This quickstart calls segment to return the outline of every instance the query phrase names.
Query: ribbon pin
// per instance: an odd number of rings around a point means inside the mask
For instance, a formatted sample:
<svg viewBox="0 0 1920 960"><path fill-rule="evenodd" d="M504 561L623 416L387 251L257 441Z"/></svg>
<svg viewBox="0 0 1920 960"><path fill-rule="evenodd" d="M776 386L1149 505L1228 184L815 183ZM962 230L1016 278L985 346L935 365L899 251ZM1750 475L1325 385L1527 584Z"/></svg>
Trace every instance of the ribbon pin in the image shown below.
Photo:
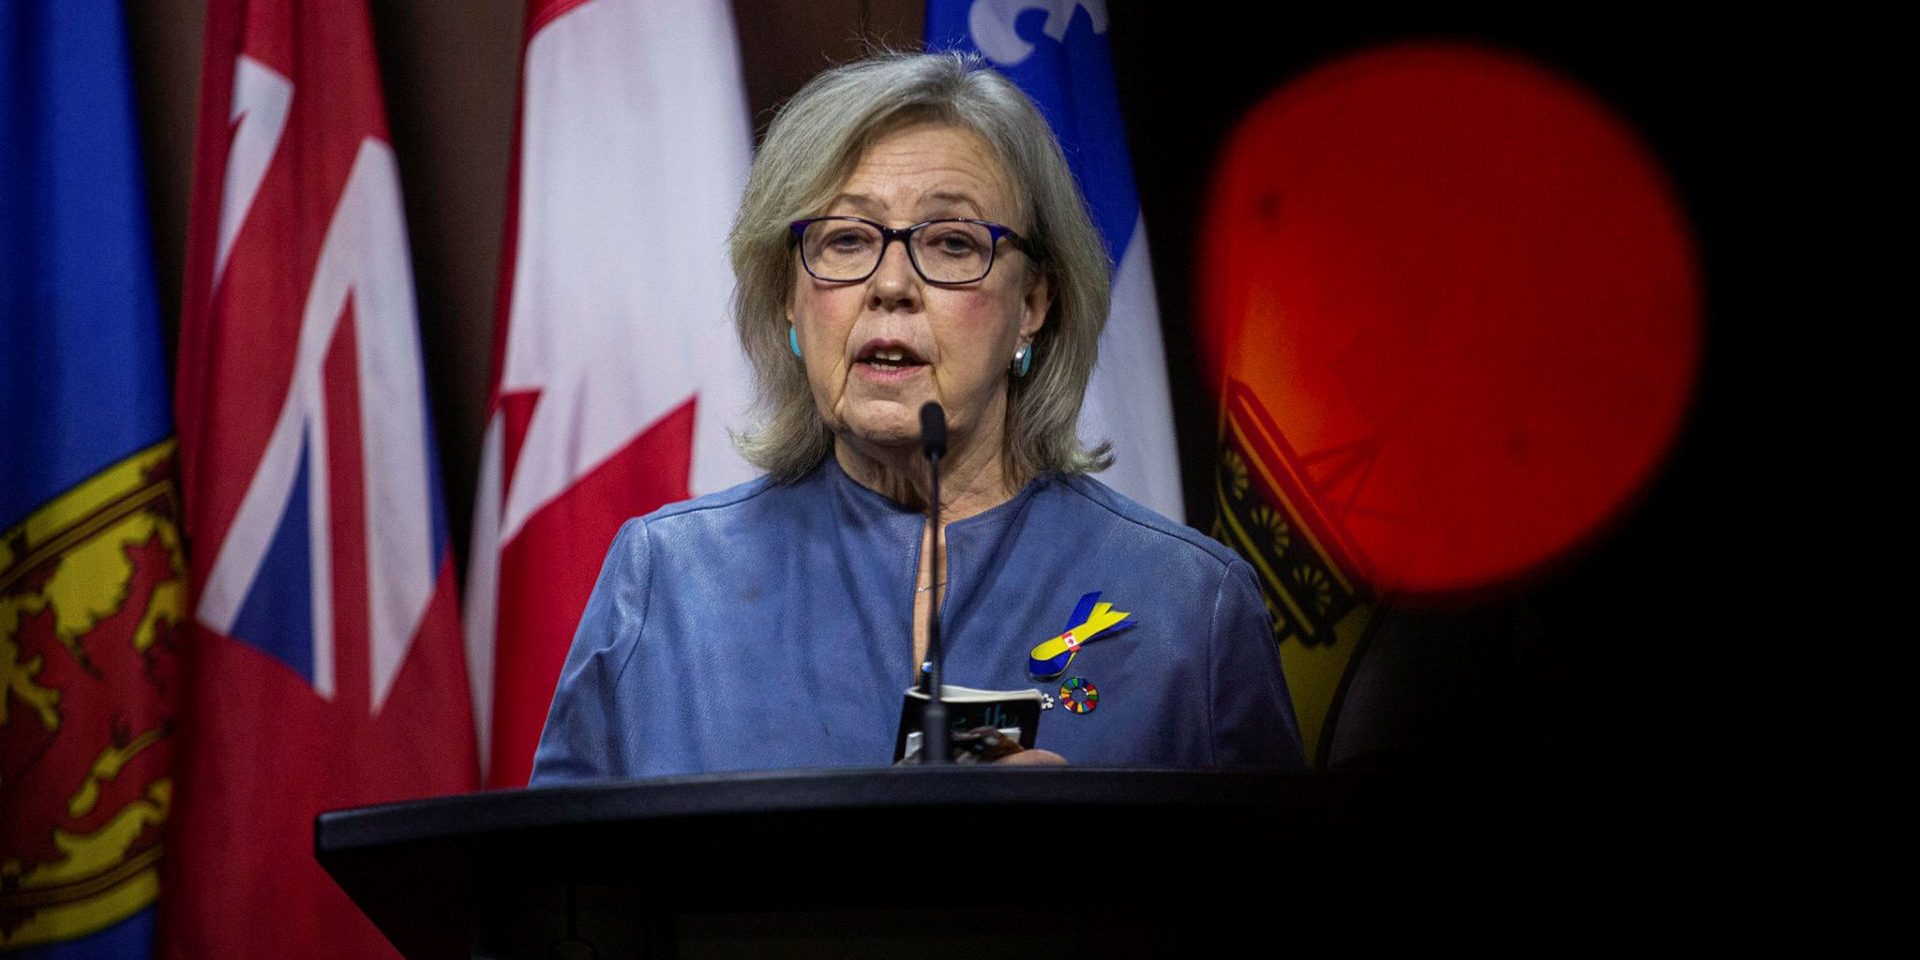
<svg viewBox="0 0 1920 960"><path fill-rule="evenodd" d="M1029 670L1035 680L1050 680L1063 674L1081 647L1103 633L1111 636L1136 626L1138 621L1129 620L1130 612L1113 610L1113 604L1099 602L1100 592L1094 591L1081 597L1064 631L1034 647L1030 653Z"/></svg>

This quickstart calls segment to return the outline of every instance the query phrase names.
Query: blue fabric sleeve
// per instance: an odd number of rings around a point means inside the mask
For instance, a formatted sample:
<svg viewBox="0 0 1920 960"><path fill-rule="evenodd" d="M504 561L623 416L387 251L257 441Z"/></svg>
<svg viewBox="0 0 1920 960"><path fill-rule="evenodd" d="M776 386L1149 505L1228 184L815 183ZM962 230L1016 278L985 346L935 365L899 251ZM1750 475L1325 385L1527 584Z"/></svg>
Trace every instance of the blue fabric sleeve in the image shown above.
<svg viewBox="0 0 1920 960"><path fill-rule="evenodd" d="M641 641L650 593L650 537L644 519L627 520L615 537L564 664L535 757L529 786L625 776L630 747L615 704L620 676Z"/></svg>
<svg viewBox="0 0 1920 960"><path fill-rule="evenodd" d="M1305 765L1299 732L1267 614L1250 566L1237 557L1225 566L1215 601L1210 632L1211 720L1215 766L1299 769Z"/></svg>

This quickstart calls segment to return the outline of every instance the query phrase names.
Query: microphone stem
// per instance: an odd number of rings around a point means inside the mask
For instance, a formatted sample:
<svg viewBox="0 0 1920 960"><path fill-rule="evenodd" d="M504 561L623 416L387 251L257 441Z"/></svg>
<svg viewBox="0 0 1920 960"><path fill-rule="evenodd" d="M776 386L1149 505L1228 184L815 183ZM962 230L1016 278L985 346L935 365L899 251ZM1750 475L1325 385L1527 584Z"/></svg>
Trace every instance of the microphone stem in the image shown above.
<svg viewBox="0 0 1920 960"><path fill-rule="evenodd" d="M930 528L930 583L936 585L929 592L929 611L927 656L929 664L928 677L930 699L923 717L923 763L944 765L950 762L950 733L947 711L942 695L942 666L940 606L943 552L941 548L939 453L929 452L930 476L929 520Z"/></svg>

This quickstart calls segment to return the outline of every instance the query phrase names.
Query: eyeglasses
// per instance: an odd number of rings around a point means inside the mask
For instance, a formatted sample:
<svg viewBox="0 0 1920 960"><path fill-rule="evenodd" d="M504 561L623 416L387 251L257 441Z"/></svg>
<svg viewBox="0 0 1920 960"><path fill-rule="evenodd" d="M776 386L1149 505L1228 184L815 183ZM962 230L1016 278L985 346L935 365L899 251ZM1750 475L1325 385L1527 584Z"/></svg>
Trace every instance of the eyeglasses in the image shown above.
<svg viewBox="0 0 1920 960"><path fill-rule="evenodd" d="M898 238L906 246L912 266L925 281L936 284L968 284L985 278L993 267L998 241L1005 237L1018 249L1032 255L1030 244L1007 226L980 220L952 218L930 220L897 230L860 217L832 216L792 221L790 226L804 266L814 278L827 282L855 282L865 280L877 270L887 246Z"/></svg>

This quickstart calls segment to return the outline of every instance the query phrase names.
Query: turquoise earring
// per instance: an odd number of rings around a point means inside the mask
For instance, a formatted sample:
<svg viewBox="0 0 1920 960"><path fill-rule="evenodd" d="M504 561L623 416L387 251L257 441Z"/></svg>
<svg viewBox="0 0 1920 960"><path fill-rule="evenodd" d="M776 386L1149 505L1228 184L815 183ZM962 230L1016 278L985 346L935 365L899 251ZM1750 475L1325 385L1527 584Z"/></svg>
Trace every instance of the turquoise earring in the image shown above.
<svg viewBox="0 0 1920 960"><path fill-rule="evenodd" d="M1033 353L1031 344L1023 344L1017 348L1013 360L1013 372L1016 377L1025 377L1031 372Z"/></svg>
<svg viewBox="0 0 1920 960"><path fill-rule="evenodd" d="M797 358L802 356L801 350L797 334L797 327L790 325L789 330L789 344L792 354Z"/></svg>

